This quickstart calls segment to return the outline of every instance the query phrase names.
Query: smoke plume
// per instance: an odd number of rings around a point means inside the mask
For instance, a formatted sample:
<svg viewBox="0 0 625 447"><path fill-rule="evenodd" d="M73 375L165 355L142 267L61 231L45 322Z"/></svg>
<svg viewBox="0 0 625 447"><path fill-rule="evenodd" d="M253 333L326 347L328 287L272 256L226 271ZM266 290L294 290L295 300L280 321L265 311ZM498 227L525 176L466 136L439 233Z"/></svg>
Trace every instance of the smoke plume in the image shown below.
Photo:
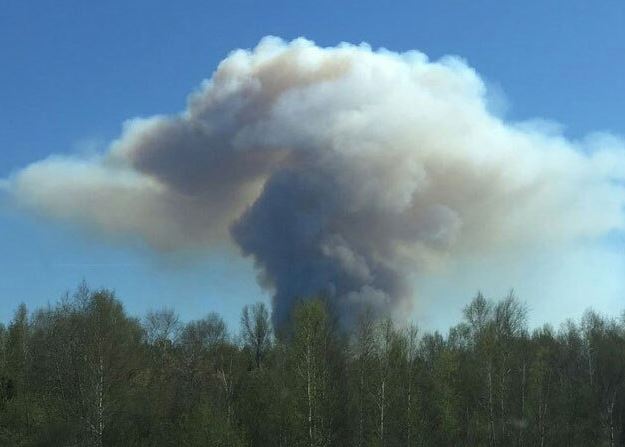
<svg viewBox="0 0 625 447"><path fill-rule="evenodd" d="M410 275L453 256L558 244L599 237L624 227L625 146L620 139L601 134L576 143L540 123L510 123L490 112L489 93L477 73L458 57L447 57L433 62L420 52L397 53L346 44L324 49L303 38L288 42L268 36L252 50L233 51L189 98L187 108L177 115L133 119L125 123L121 136L101 156L88 158L54 156L21 169L8 179L5 186L18 205L54 218L76 222L110 233L137 233L154 246L168 250L189 247L214 247L229 239L256 262L262 285L274 293L274 319L279 323L287 317L295 299L323 293L347 319L365 304L383 315L409 309L414 295Z"/></svg>

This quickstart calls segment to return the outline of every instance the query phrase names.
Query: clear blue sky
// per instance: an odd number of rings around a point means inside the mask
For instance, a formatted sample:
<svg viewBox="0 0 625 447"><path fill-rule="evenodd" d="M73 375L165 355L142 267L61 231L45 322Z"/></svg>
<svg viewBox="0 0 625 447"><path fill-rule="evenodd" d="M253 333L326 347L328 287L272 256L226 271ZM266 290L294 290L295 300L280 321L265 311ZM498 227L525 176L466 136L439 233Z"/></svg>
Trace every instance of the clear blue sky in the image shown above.
<svg viewBox="0 0 625 447"><path fill-rule="evenodd" d="M304 35L322 45L363 42L397 51L419 49L434 59L446 54L462 55L490 84L500 87L508 100L507 119L515 120L539 117L563 123L566 135L574 139L592 131L605 130L625 136L625 1L490 1L384 2L360 1L356 2L202 1L27 1L5 0L0 11L0 179L21 167L52 154L97 149L119 134L121 123L129 117L176 112L183 108L187 94L212 72L218 62L232 49L253 47L261 37L270 34L289 39ZM172 305L187 320L216 309L234 324L243 303L267 298L256 284L254 270L248 262L225 254L192 260L162 259L139 244L122 244L93 237L57 223L53 224L13 212L0 202L0 321L8 320L19 301L32 308L53 301L83 278L92 285L114 288L133 314L164 305Z"/></svg>

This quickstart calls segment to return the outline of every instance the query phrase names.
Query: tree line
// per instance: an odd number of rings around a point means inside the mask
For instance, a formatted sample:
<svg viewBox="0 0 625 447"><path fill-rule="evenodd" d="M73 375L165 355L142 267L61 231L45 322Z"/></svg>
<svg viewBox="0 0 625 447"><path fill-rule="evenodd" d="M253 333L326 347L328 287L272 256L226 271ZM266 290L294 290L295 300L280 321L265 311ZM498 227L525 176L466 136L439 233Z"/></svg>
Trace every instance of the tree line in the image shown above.
<svg viewBox="0 0 625 447"><path fill-rule="evenodd" d="M275 334L267 307L261 303L243 307L240 328L231 333L222 319L215 314L183 324L172 310L149 312L142 320L129 316L111 290L91 290L84 284L54 305L28 312L22 304L9 324L0 328L0 446L247 446L306 447L337 446L624 446L625 442L625 320L587 312L579 322L568 322L556 330L549 326L529 331L526 308L512 294L498 301L487 300L479 293L464 309L463 320L444 334L420 332L416 326L398 326L388 319L376 319L365 310L346 331L321 299L302 300L295 308L289 325Z"/></svg>

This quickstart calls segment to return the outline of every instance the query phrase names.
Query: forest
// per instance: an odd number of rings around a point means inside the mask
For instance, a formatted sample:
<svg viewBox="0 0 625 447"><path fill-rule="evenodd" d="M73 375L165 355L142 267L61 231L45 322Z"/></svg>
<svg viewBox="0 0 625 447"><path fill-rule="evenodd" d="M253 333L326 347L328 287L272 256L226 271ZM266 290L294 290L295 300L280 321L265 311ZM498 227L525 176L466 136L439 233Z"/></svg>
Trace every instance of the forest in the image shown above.
<svg viewBox="0 0 625 447"><path fill-rule="evenodd" d="M30 311L22 304L10 322L0 329L0 446L311 446L621 446L625 444L625 317L604 317L589 310L578 322L569 321L557 329L548 325L529 330L526 306L512 294L494 301L478 294L464 307L462 320L445 333L423 333L415 325L400 325L363 311L348 329L339 323L325 299L303 299L293 310L288 327L272 330L270 311L261 303L243 307L239 328L229 328L215 312L195 321L181 322L172 309L153 311L138 319L127 314L121 301L109 289L91 290L83 284L53 305Z"/></svg>

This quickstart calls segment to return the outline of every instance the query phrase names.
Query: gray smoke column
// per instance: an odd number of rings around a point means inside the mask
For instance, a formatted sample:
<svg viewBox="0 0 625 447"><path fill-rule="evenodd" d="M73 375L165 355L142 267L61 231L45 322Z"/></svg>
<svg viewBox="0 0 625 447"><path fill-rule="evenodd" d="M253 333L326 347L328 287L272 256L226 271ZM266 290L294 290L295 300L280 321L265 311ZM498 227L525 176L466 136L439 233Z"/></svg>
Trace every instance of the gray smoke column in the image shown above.
<svg viewBox="0 0 625 447"><path fill-rule="evenodd" d="M303 38L288 42L268 36L253 50L234 50L189 99L187 109L177 115L132 119L125 124L123 134L99 157L51 157L18 171L4 183L17 205L54 218L76 222L110 233L134 233L159 248L212 247L231 240L258 265L262 285L274 292L274 319L279 323L287 317L295 299L321 294L330 298L346 320L365 304L383 315L407 311L413 301L411 274L458 254L483 256L492 251L561 244L576 240L596 238L624 227L624 144L619 138L601 134L573 143L540 122L510 123L491 113L490 95L479 75L459 58L448 57L433 62L420 52L397 53L346 44L324 49Z"/></svg>

